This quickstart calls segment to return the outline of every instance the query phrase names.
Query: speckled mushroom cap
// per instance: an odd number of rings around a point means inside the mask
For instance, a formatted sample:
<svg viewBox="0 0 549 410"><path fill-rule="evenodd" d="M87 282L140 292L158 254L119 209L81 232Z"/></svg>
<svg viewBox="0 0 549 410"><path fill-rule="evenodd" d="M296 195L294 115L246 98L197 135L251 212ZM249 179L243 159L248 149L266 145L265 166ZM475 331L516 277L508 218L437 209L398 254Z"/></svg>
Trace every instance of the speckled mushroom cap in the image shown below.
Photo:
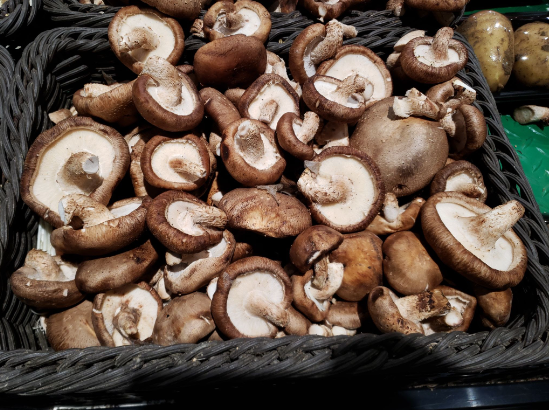
<svg viewBox="0 0 549 410"><path fill-rule="evenodd" d="M84 194L103 204L108 203L115 188L125 175L130 163L128 147L122 136L114 129L98 123L87 117L72 117L61 122L54 127L40 134L30 148L26 158L20 186L22 199L30 208L54 227L62 227L63 223L58 214L58 204L63 196L73 193Z"/></svg>
<svg viewBox="0 0 549 410"><path fill-rule="evenodd" d="M109 25L109 42L114 53L121 61L125 65L136 74L140 73L147 58L151 56L160 56L175 66L184 51L184 32L179 23L175 20L154 9L132 5L120 9L115 15Z"/></svg>
<svg viewBox="0 0 549 410"><path fill-rule="evenodd" d="M455 161L447 165L436 174L431 183L430 190L430 194L433 195L439 192L451 191L458 192L484 203L487 197L487 189L484 183L482 174L476 166L467 161L462 160L460 161Z"/></svg>
<svg viewBox="0 0 549 410"><path fill-rule="evenodd" d="M214 88L206 87L199 90L199 95L204 105L205 114L214 121L217 126L218 131L221 133L233 122L241 118L241 116L238 110L232 102L223 94Z"/></svg>
<svg viewBox="0 0 549 410"><path fill-rule="evenodd" d="M421 212L422 229L426 240L442 261L451 268L473 282L488 288L501 290L518 285L524 276L527 264L527 254L524 244L511 228L524 213L524 208L516 201L511 201L493 209L478 201L456 192L442 192L431 196L423 206Z"/></svg>
<svg viewBox="0 0 549 410"><path fill-rule="evenodd" d="M147 0L144 2L158 10L159 11L175 18L190 21L196 19L199 15L200 11L206 8L208 1L206 0L191 0L183 2L176 2L161 0Z"/></svg>

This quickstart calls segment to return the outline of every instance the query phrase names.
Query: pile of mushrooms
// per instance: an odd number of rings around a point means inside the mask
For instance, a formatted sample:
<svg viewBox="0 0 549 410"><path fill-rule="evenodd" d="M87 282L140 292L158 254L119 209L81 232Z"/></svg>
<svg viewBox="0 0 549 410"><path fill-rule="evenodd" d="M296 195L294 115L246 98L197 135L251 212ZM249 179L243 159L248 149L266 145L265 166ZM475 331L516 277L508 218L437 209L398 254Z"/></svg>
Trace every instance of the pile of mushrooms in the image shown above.
<svg viewBox="0 0 549 410"><path fill-rule="evenodd" d="M270 16L258 2L243 1L215 3L193 30L209 40L195 55L193 65L177 65L183 51L184 32L176 18L195 19L193 12L172 8L124 7L114 16L108 32L113 53L138 77L124 84L87 84L73 95L74 107L50 114L58 124L41 134L30 147L21 182L21 197L52 229L49 242L29 252L23 266L11 275L10 284L15 295L42 316L47 338L54 349L151 344L166 345L246 337L282 337L289 335L347 336L366 331L427 334L504 326L510 317L512 290L526 274L526 249L512 229L525 211L516 200L493 208L485 205L489 193L480 170L465 159L482 145L487 133L483 115L474 105L476 91L455 76L468 59L462 44L450 39L452 33L445 29L432 38L420 32L403 37L388 65L366 46L342 45L343 39L356 36L356 29L336 21L308 26L293 42L288 62L264 49L270 28ZM404 96L394 96L389 64L415 83ZM334 18L339 1L318 6L320 16Z"/></svg>

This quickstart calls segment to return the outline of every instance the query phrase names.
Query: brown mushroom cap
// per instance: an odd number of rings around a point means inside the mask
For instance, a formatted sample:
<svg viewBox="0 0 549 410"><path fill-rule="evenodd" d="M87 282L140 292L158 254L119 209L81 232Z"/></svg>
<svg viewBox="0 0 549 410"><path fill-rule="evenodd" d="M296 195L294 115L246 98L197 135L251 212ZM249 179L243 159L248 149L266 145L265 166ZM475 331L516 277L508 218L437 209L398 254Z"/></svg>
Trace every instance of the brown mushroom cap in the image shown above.
<svg viewBox="0 0 549 410"><path fill-rule="evenodd" d="M24 265L12 274L9 280L11 289L16 296L26 304L32 307L40 309L57 309L66 308L80 302L84 297L75 285L74 277L77 266L67 261L65 261L58 256L53 257L41 250L33 249L26 256Z"/></svg>
<svg viewBox="0 0 549 410"><path fill-rule="evenodd" d="M524 208L515 200L492 209L484 204L456 192L441 192L430 197L421 209L421 217L423 232L426 240L442 261L451 268L473 282L491 289L501 290L518 285L524 276L527 264L527 254L524 244L511 228L524 212Z"/></svg>
<svg viewBox="0 0 549 410"><path fill-rule="evenodd" d="M303 274L312 268L312 266L326 255L340 246L343 241L343 235L337 231L327 226L321 225L316 225L306 229L297 236L292 245L289 253L290 259L294 266Z"/></svg>
<svg viewBox="0 0 549 410"><path fill-rule="evenodd" d="M282 149L298 159L303 160L311 160L315 155L313 148L310 144L317 133L320 125L318 116L313 112L306 112L304 121L296 114L292 112L288 112L283 115L278 122L276 130L276 138Z"/></svg>
<svg viewBox="0 0 549 410"><path fill-rule="evenodd" d="M383 204L385 191L378 167L369 156L351 147L332 147L324 150L310 162L298 181L298 189L304 194L313 218L319 223L326 225L343 233L355 232L366 228L374 218Z"/></svg>
<svg viewBox="0 0 549 410"><path fill-rule="evenodd" d="M333 19L336 19L342 14L350 7L361 2L360 0L338 0L331 2L327 2L312 0L303 0L303 7L313 15L321 21L329 21Z"/></svg>
<svg viewBox="0 0 549 410"><path fill-rule="evenodd" d="M260 75L264 73L267 62L266 50L262 42L255 38L239 34L233 36L217 39L199 48L195 55L193 65L198 80L202 85L221 89L239 87L247 87L255 81Z"/></svg>
<svg viewBox="0 0 549 410"><path fill-rule="evenodd" d="M232 259L231 258L231 263L244 258L248 257L253 256L254 252L254 250L251 244L241 242L237 242L235 248Z"/></svg>
<svg viewBox="0 0 549 410"><path fill-rule="evenodd" d="M419 197L402 206L398 207L398 202L395 195L391 192L388 192L385 197L385 202L382 210L383 216L377 214L372 223L365 229L377 235L385 235L397 232L411 230L415 224L422 206L425 202L425 200Z"/></svg>
<svg viewBox="0 0 549 410"><path fill-rule="evenodd" d="M71 193L78 193L88 195L93 199L103 204L108 203L115 188L125 175L130 163L128 147L122 136L114 129L98 123L87 117L71 117L39 135L28 151L21 180L21 198L36 213L56 228L64 225L58 214L58 204L62 197Z"/></svg>
<svg viewBox="0 0 549 410"><path fill-rule="evenodd" d="M287 311L292 301L292 285L288 276L279 264L266 258L256 256L239 260L228 267L221 275L217 283L217 289L213 297L211 309L213 317L220 331L229 338L255 337L259 336L274 338L278 331L278 327L274 325Z"/></svg>
<svg viewBox="0 0 549 410"><path fill-rule="evenodd" d="M227 170L235 180L246 186L269 185L279 180L286 166L286 162L279 152L274 132L266 125L259 121L243 118L233 122L225 129L220 149L223 162Z"/></svg>
<svg viewBox="0 0 549 410"><path fill-rule="evenodd" d="M211 118L216 123L217 127L221 133L233 122L241 118L241 116L238 110L232 102L220 92L213 88L204 88L199 91L199 95L204 105L204 109L207 116Z"/></svg>
<svg viewBox="0 0 549 410"><path fill-rule="evenodd" d="M115 15L109 25L109 40L111 48L120 61L136 74L140 73L146 60L150 56L158 56L164 58L170 63L175 65L183 54L185 36L182 28L178 22L154 9L132 5L120 9Z"/></svg>
<svg viewBox="0 0 549 410"><path fill-rule="evenodd" d="M191 21L197 18L201 10L205 8L208 3L206 0L194 0L182 2L168 2L161 0L146 0L145 3L157 9L161 12L173 17L184 20Z"/></svg>
<svg viewBox="0 0 549 410"><path fill-rule="evenodd" d="M347 301L354 302L359 301L369 294L372 289L382 284L382 241L375 235L367 231L344 235L343 241L339 247L331 252L329 256L330 262L338 262L343 264L344 268L344 274L342 282L336 293L339 297ZM342 326L349 329L347 326Z"/></svg>
<svg viewBox="0 0 549 410"><path fill-rule="evenodd" d="M208 296L203 293L197 292L172 299L163 309L159 315L154 326L152 343L165 346L183 343L196 343L213 332L216 326L212 318L210 307L211 307L211 302Z"/></svg>
<svg viewBox="0 0 549 410"><path fill-rule="evenodd" d="M147 216L147 225L151 233L167 248L176 254L191 253L198 253L220 242L223 237L223 229L227 221L227 217L223 211L213 207L208 206L202 201L188 193L177 191L167 191L156 197L150 206Z"/></svg>
<svg viewBox="0 0 549 410"><path fill-rule="evenodd" d="M430 256L418 236L410 231L393 233L387 238L383 244L383 271L389 285L395 290L401 294L406 295L411 295L436 288L442 282L443 278L440 269Z"/></svg>
<svg viewBox="0 0 549 410"><path fill-rule="evenodd" d="M302 85L310 77L316 73L316 66L310 62L310 57L307 57L315 46L319 44L326 35L326 29L323 24L317 23L318 24L313 24L304 29L293 41L290 49L289 64L290 71L295 81Z"/></svg>
<svg viewBox="0 0 549 410"><path fill-rule="evenodd" d="M245 0L241 0L236 3L229 1L219 1L210 7L204 16L203 31L210 41L232 35L241 34L254 37L263 43L267 41L271 28L271 16L265 7L258 2Z"/></svg>
<svg viewBox="0 0 549 410"><path fill-rule="evenodd" d="M297 198L276 192L274 196L265 190L253 188L239 188L225 194L217 206L227 214L227 227L255 232L271 237L280 238L298 235L312 224L310 214L306 207Z"/></svg>
<svg viewBox="0 0 549 410"><path fill-rule="evenodd" d="M144 282L136 284L129 284L96 296L93 303L92 322L98 339L102 346L114 347L123 345L140 344L151 339L155 322L163 307L162 302L156 291Z"/></svg>
<svg viewBox="0 0 549 410"><path fill-rule="evenodd" d="M451 287L443 285L439 285L436 289L441 291L448 300L451 306L450 312L446 315L430 319L422 324L425 334L428 335L435 332L467 331L474 317L477 304L477 299L474 297Z"/></svg>
<svg viewBox="0 0 549 410"><path fill-rule="evenodd" d="M367 299L362 302L352 302L338 301L332 304L325 321L333 326L339 326L349 330L358 329L364 325L370 318L370 317L367 307Z"/></svg>
<svg viewBox="0 0 549 410"><path fill-rule="evenodd" d="M436 174L431 183L430 190L430 196L440 192L451 191L458 192L484 203L487 197L487 189L484 183L482 174L478 168L468 161L461 160L455 161L447 165Z"/></svg>
<svg viewBox="0 0 549 410"><path fill-rule="evenodd" d="M92 309L93 305L89 300L85 300L76 306L67 310L49 316L46 320L46 333L50 346L57 351L76 348L79 349L96 346L100 346L100 343L96 336L92 323Z"/></svg>
<svg viewBox="0 0 549 410"><path fill-rule="evenodd" d="M207 182L210 175L210 158L206 142L191 133L181 138L170 138L156 135L147 142L142 152L140 163L144 177L149 184L157 188L189 191L193 191L201 187Z"/></svg>
<svg viewBox="0 0 549 410"><path fill-rule="evenodd" d="M473 289L478 302L479 311L478 314L480 320L483 326L489 329L492 329L503 326L508 322L510 317L513 297L512 289L510 288L503 291L495 291L476 285Z"/></svg>
<svg viewBox="0 0 549 410"><path fill-rule="evenodd" d="M145 229L145 221L148 207L151 203L151 197L131 198L116 202L109 209L83 195L73 194L65 197L60 201L59 210L63 209L62 217L67 225L53 231L51 235L51 243L58 252L83 255L102 255L114 252L135 242L143 233ZM84 222L83 229L75 229L69 224L74 221L74 217L79 217Z"/></svg>
<svg viewBox="0 0 549 410"><path fill-rule="evenodd" d="M80 264L76 273L75 281L77 286L82 292L94 294L103 292L120 287L126 284L133 283L143 280L146 275L151 273L158 258L158 254L152 245L149 239L145 243L131 250L109 257L96 259L85 261Z"/></svg>
<svg viewBox="0 0 549 410"><path fill-rule="evenodd" d="M457 109L452 118L456 125L456 129L454 137L449 137L449 156L453 159L457 160L465 158L482 147L487 137L487 127L485 117L476 107L469 105L462 105Z"/></svg>
<svg viewBox="0 0 549 410"><path fill-rule="evenodd" d="M445 0L441 1L423 0L404 0L405 4L410 7L415 9L433 11L446 11L450 12L454 11L458 11L465 7L469 0Z"/></svg>

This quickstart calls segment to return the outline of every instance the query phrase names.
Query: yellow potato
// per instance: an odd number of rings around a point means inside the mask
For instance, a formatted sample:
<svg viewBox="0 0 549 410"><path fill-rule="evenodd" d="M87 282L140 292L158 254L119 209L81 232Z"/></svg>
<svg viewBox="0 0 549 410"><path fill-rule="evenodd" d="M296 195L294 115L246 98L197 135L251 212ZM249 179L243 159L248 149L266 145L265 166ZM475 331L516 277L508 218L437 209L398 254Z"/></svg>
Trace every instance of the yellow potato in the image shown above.
<svg viewBox="0 0 549 410"><path fill-rule="evenodd" d="M533 22L525 25L516 30L515 37L515 62L513 70L514 75L518 81L528 87L549 87L549 24L540 22Z"/></svg>

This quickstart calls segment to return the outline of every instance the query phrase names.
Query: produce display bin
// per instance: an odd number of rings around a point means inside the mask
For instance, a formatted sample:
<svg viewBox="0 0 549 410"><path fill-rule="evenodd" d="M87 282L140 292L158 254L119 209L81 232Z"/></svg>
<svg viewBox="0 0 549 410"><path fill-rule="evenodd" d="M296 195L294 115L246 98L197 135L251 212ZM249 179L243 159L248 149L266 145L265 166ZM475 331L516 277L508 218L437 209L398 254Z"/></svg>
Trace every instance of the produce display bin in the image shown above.
<svg viewBox="0 0 549 410"><path fill-rule="evenodd" d="M42 0L9 0L0 7L0 38L12 36L22 32L34 22L38 15L42 6Z"/></svg>
<svg viewBox="0 0 549 410"><path fill-rule="evenodd" d="M485 115L489 130L486 144L470 159L482 170L489 192L487 204L493 206L515 199L525 207L526 213L514 228L526 247L529 261L525 278L515 290L514 307L509 325L492 331L439 333L428 336L397 334L360 334L351 337L289 336L278 339L237 339L224 342L207 342L160 347L152 345L75 349L55 352L48 348L44 335L37 325L38 316L12 295L8 285L9 275L21 265L26 254L35 244L38 219L20 199L19 185L24 159L30 145L41 132L51 127L47 113L69 106L72 93L86 83L108 76L121 80L130 78L131 73L118 62L110 49L105 28L73 28L55 29L41 33L24 51L14 70L7 93L3 96L0 159L2 182L0 189L0 289L1 294L0 327L0 393L32 395L75 395L84 396L123 394L143 395L149 392L174 391L194 385L198 386L300 381L304 383L327 377L373 379L411 378L417 383L423 382L487 380L510 369L516 374L537 371L549 362L549 339L547 335L549 316L549 233L515 152L504 132L496 106L472 49L459 34L455 36L469 48L469 63L457 76L477 91L477 106ZM398 39L414 29L406 27L388 11L351 12L342 21L357 28L358 36L343 43L363 45L386 57ZM313 21L295 12L289 15L274 14L267 49L287 59L292 40ZM187 40L183 60L191 63L193 54L205 41L190 36Z"/></svg>

